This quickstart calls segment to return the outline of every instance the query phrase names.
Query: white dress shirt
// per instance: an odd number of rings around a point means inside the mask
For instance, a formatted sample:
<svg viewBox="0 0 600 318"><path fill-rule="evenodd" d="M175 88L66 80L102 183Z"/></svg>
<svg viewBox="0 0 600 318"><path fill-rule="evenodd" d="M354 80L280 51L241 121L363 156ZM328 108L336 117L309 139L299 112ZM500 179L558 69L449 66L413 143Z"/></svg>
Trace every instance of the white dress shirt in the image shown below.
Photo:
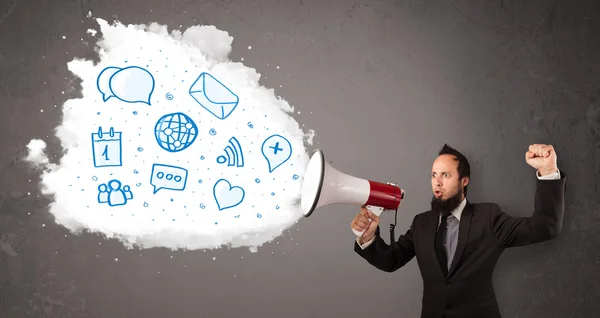
<svg viewBox="0 0 600 318"><path fill-rule="evenodd" d="M556 172L543 176L539 175L539 172L536 171L536 175L538 179L543 180L551 180L560 179L560 172L558 169ZM460 221L460 218L463 210L466 204L466 197L459 205L458 207L454 209L451 213ZM373 236L373 238L367 242L363 243L365 244L360 245L359 238L356 238L356 241L363 250L369 246L374 242L376 236ZM440 216L440 221L441 219L441 214Z"/></svg>

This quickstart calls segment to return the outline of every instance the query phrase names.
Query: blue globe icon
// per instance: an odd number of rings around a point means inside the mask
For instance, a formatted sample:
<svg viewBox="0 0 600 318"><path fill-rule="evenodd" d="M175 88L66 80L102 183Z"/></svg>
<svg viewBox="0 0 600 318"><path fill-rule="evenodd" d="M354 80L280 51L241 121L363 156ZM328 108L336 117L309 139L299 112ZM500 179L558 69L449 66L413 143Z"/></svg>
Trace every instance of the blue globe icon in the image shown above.
<svg viewBox="0 0 600 318"><path fill-rule="evenodd" d="M157 122L155 126L155 138L160 147L169 152L179 152L189 147L196 139L198 132L197 126L190 117L182 113L178 112L179 113L173 113L162 116Z"/></svg>

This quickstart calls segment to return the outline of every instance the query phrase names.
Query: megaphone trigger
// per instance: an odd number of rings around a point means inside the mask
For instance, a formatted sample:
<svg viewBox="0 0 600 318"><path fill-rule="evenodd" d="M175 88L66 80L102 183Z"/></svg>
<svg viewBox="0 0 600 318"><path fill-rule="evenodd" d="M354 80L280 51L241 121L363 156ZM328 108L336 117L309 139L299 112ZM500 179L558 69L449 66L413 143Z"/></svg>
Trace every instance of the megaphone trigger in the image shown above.
<svg viewBox="0 0 600 318"><path fill-rule="evenodd" d="M364 206L371 212L377 216L379 217L382 212L385 209L381 207L379 207L368 205Z"/></svg>

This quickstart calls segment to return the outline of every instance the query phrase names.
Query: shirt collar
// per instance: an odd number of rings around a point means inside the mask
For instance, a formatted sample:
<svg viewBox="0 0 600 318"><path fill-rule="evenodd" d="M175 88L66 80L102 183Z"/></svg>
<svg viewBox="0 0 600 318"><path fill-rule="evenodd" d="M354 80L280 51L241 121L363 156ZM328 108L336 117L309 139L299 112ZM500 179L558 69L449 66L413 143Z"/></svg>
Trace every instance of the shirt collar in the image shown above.
<svg viewBox="0 0 600 318"><path fill-rule="evenodd" d="M466 196L461 202L451 213L456 219L460 221L461 216L465 206L466 206ZM440 220L441 218L441 213L440 215Z"/></svg>

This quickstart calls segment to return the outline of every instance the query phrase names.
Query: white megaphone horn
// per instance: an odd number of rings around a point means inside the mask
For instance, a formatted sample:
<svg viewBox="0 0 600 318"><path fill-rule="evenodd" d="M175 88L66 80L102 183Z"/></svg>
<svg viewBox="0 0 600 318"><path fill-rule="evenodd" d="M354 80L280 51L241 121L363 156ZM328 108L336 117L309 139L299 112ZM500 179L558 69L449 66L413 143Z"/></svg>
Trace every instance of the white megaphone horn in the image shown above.
<svg viewBox="0 0 600 318"><path fill-rule="evenodd" d="M361 206L366 206L370 211L379 216L383 210L397 210L404 197L405 191L394 184L390 183L382 183L359 178L342 173L325 161L324 155L322 150L316 149L312 153L306 169L302 187L301 205L304 217L308 217L317 209L326 205L335 204L353 204ZM358 231L353 229L354 233L360 237L364 231Z"/></svg>

